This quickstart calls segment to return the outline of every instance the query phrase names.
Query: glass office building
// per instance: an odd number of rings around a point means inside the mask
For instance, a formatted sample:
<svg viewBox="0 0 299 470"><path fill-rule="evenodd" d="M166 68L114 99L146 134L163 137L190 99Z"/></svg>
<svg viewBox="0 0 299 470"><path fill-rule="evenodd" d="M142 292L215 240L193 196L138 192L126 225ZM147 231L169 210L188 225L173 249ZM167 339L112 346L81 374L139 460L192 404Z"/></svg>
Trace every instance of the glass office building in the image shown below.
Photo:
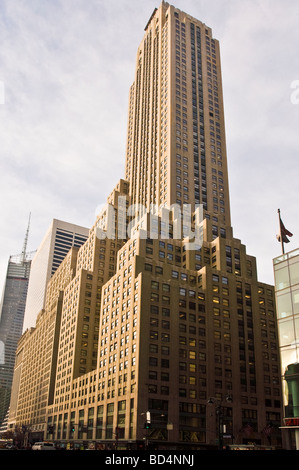
<svg viewBox="0 0 299 470"><path fill-rule="evenodd" d="M274 269L278 327L281 362L281 369L283 389L284 405L284 428L295 431L296 444L296 448L299 449L299 248L288 253L281 255L273 260Z"/></svg>
<svg viewBox="0 0 299 470"><path fill-rule="evenodd" d="M0 366L0 424L2 423L8 410L12 383L14 371L15 357L18 342L21 337L24 317L31 262L28 255L23 255L11 256L9 260L7 272L0 309L0 341L1 353Z"/></svg>

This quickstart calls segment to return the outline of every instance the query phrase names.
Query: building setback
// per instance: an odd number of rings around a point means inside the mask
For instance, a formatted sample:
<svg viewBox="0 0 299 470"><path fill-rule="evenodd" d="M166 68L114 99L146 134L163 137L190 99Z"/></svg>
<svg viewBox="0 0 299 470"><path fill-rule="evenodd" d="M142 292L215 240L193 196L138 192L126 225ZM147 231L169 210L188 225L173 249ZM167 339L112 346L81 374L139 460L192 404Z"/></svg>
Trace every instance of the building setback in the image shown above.
<svg viewBox="0 0 299 470"><path fill-rule="evenodd" d="M73 247L53 275L48 283L45 300L45 307L38 315L35 327L27 329L20 340L16 355L16 362L9 418L10 427L26 426L30 431L31 439L41 439L47 429L46 422L49 405L69 399L69 393L73 379L95 369L97 362L98 334L100 318L101 290L103 285L115 272L117 250L123 245L123 240L116 245L115 240L101 240L96 235L98 226L103 218L102 225L105 229L105 210L90 231L87 241L81 248ZM126 195L128 186L126 182L119 182ZM109 203L114 198L110 194ZM60 397L64 392L67 397Z"/></svg>
<svg viewBox="0 0 299 470"><path fill-rule="evenodd" d="M135 79L130 90L125 180L121 179L107 199L107 205L99 215L84 245L74 254L76 267L62 289L46 301L44 319L52 312L54 323L55 309L59 302L59 317L49 346L49 356L45 362L37 363L31 372L52 377L51 387L45 388L43 413L37 406L36 385L29 383L25 353L33 345L29 334L21 340L17 354L17 366L21 365L20 380L15 393L14 409L9 421L11 426L30 425L32 433L42 432L44 438L74 445L85 442L95 442L104 446L135 447L145 443L149 446L212 448L224 444L253 442L281 446L280 432L282 403L274 288L258 281L255 258L246 253L246 247L232 235L230 212L219 43L213 38L211 29L191 16L163 2L152 14L137 52ZM199 227L195 211L200 203L203 210L200 242L190 249L189 238L175 235L185 204L191 204L191 230ZM48 293L62 275L67 258L49 282ZM145 207L144 215L136 219L132 205ZM43 317L33 330L36 336L42 331ZM149 212L152 203L158 207L154 218ZM223 426L219 435L217 422L219 411ZM165 219L165 209L171 205L174 209Z"/></svg>

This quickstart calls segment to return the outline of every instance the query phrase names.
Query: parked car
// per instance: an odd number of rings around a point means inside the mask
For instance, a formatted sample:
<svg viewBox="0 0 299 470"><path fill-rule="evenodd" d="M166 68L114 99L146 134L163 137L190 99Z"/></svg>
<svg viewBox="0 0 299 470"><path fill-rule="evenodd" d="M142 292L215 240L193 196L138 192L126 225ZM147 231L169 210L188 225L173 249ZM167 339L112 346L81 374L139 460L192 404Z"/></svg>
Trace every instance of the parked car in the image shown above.
<svg viewBox="0 0 299 470"><path fill-rule="evenodd" d="M37 442L32 446L32 450L56 450L55 447L54 443L48 442Z"/></svg>

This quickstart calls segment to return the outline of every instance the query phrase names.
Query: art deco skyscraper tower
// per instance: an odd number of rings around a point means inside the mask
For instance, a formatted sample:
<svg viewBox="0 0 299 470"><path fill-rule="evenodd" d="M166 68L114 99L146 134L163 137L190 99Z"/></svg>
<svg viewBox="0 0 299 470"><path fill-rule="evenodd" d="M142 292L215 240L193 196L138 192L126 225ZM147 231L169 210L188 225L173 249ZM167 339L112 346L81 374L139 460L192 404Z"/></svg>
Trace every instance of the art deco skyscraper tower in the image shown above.
<svg viewBox="0 0 299 470"><path fill-rule="evenodd" d="M87 241L73 256L71 265L68 255L49 283L45 311L40 315L36 329L23 337L17 352L16 366L20 379L15 381L14 400L11 404L10 424L31 423L40 437L74 444L87 442L106 446L117 445L128 449L146 442L151 446L165 448L214 448L223 446L223 428L217 419L221 419L227 430L226 444L253 442L264 444L271 429L272 444L280 446L281 395L278 341L273 287L258 281L255 257L249 255L240 240L233 238L231 224L219 44L205 24L163 1L152 14L137 52L135 78L130 90L129 104L125 180L119 181L91 230ZM174 237L175 219L169 222L168 238L164 216L154 218L154 237L147 226L152 204L163 208L203 205L202 243L189 250L187 237ZM46 367L51 364L40 405L34 394L35 383L40 384ZM120 237L120 231L109 237L109 219L119 227L129 225L132 230ZM143 218L130 220L132 205L142 205L148 211ZM38 344L45 345L44 358L39 367L32 367L32 354L42 355ZM149 415L152 421L144 428ZM43 335L44 330L48 335L46 342Z"/></svg>
<svg viewBox="0 0 299 470"><path fill-rule="evenodd" d="M126 167L126 179L130 181L132 198L132 202L142 204L148 208L153 204L170 206L174 204L202 204L205 211L216 220L216 225L224 229L230 226L230 212L223 103L219 43L214 39L209 27L162 1L160 8L155 10L145 28L145 34L137 51L135 79L130 91Z"/></svg>

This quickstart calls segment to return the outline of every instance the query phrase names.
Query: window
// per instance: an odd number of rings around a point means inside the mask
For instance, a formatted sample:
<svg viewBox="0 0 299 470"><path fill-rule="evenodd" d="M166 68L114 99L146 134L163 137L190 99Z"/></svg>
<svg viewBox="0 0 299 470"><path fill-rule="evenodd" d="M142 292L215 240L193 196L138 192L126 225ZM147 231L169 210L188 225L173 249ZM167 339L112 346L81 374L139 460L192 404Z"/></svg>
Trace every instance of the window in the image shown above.
<svg viewBox="0 0 299 470"><path fill-rule="evenodd" d="M155 314L159 314L159 307L154 305L151 305L150 310L150 312Z"/></svg>
<svg viewBox="0 0 299 470"><path fill-rule="evenodd" d="M149 365L152 366L157 366L158 364L158 359L154 357L149 357Z"/></svg>
<svg viewBox="0 0 299 470"><path fill-rule="evenodd" d="M158 340L158 332L156 331L151 330L150 333L150 339L153 340Z"/></svg>

